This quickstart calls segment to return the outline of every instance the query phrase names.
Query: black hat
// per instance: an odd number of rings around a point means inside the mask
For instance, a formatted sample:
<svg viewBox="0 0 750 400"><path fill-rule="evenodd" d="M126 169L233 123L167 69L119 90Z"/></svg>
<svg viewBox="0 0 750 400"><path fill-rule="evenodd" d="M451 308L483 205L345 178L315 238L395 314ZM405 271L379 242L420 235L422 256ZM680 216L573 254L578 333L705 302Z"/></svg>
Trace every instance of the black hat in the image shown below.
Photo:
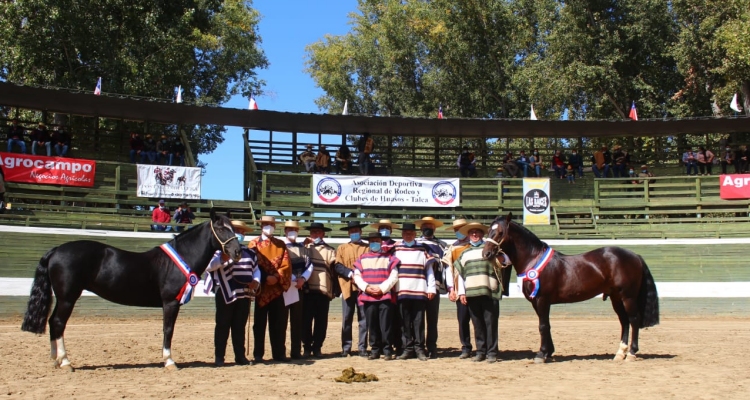
<svg viewBox="0 0 750 400"><path fill-rule="evenodd" d="M403 223L401 228L397 228L395 229L406 230L412 230L416 231L417 229L415 224L413 223Z"/></svg>
<svg viewBox="0 0 750 400"><path fill-rule="evenodd" d="M315 222L314 222L310 224L310 226L303 228L306 230L318 229L322 229L323 231L328 232L332 229L325 227L323 223Z"/></svg>
<svg viewBox="0 0 750 400"><path fill-rule="evenodd" d="M369 241L376 238L378 239L382 239L382 235L378 232L370 232L365 240L367 240Z"/></svg>
<svg viewBox="0 0 750 400"><path fill-rule="evenodd" d="M340 230L344 231L348 231L349 229L356 228L363 228L367 227L367 224L363 225L361 222L357 221L351 221L346 225L348 226L340 228Z"/></svg>

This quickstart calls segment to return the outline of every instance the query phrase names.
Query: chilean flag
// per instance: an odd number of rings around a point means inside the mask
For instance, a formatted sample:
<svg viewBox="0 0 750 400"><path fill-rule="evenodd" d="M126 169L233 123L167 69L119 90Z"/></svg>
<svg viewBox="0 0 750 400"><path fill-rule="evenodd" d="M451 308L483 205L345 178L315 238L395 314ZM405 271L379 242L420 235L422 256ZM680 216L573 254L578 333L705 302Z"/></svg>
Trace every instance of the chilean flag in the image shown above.
<svg viewBox="0 0 750 400"><path fill-rule="evenodd" d="M633 100L632 105L630 110L629 117L630 119L636 121L638 120L637 110L636 109L635 103Z"/></svg>
<svg viewBox="0 0 750 400"><path fill-rule="evenodd" d="M443 119L443 114L442 107L440 104L438 112L438 117L436 118L440 119Z"/></svg>
<svg viewBox="0 0 750 400"><path fill-rule="evenodd" d="M255 100L253 95L251 94L249 102L249 110L258 110L258 106Z"/></svg>
<svg viewBox="0 0 750 400"><path fill-rule="evenodd" d="M101 95L101 77L99 77L98 80L97 84L94 91L94 95Z"/></svg>

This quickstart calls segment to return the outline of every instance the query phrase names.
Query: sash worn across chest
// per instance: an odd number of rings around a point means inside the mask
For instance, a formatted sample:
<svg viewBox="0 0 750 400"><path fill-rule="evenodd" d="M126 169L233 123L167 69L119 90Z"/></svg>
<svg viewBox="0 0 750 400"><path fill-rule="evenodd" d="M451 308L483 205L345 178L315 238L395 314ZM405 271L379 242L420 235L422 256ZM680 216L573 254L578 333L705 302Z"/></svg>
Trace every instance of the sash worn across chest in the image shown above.
<svg viewBox="0 0 750 400"><path fill-rule="evenodd" d="M532 282L533 286L532 292L529 296L529 298L533 298L537 295L539 287L539 277L541 273L549 263L549 262L554 254L554 251L551 247L546 249L535 265L529 270L522 274L518 275L518 278L523 280L523 282Z"/></svg>
<svg viewBox="0 0 750 400"><path fill-rule="evenodd" d="M186 304L192 299L194 292L194 287L198 282L199 278L190 268L184 260L180 256L170 244L164 242L160 247L170 258L186 278L186 281L175 298L180 301L180 305Z"/></svg>

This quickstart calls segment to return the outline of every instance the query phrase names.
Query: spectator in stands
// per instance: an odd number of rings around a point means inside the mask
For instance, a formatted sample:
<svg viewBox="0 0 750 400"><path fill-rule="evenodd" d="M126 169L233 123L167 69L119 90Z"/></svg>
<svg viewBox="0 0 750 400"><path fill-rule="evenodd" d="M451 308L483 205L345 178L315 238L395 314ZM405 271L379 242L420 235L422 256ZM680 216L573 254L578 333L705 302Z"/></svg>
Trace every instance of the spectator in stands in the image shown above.
<svg viewBox="0 0 750 400"><path fill-rule="evenodd" d="M150 164L156 164L158 159L157 146L157 142L153 138L151 134L147 134L144 142L143 143L143 153L145 153L145 157Z"/></svg>
<svg viewBox="0 0 750 400"><path fill-rule="evenodd" d="M628 182L633 185L639 184L641 182L637 179L636 179L638 176L633 168L629 168L628 172L628 176L630 179Z"/></svg>
<svg viewBox="0 0 750 400"><path fill-rule="evenodd" d="M573 149L570 156L568 157L568 161L569 165L573 167L574 171L578 173L578 178L583 178L583 161L581 156L576 149Z"/></svg>
<svg viewBox="0 0 750 400"><path fill-rule="evenodd" d="M523 173L523 177L528 177L528 171L530 164L529 159L526 155L524 150L521 150L519 156L516 161L517 166L521 169Z"/></svg>
<svg viewBox="0 0 750 400"><path fill-rule="evenodd" d="M609 173L611 158L612 157L606 145L602 145L600 150L594 153L592 157L592 170L597 178L608 178Z"/></svg>
<svg viewBox="0 0 750 400"><path fill-rule="evenodd" d="M182 202L178 207L174 214L173 218L173 222L183 224L191 224L195 218L195 214L191 211L187 202ZM175 226L174 229L176 231L181 231L185 228L180 226Z"/></svg>
<svg viewBox="0 0 750 400"><path fill-rule="evenodd" d="M335 155L336 165L336 169L338 174L348 174L352 159L351 152L347 144L343 144L338 150Z"/></svg>
<svg viewBox="0 0 750 400"><path fill-rule="evenodd" d="M13 119L12 124L8 127L7 134L7 152L12 152L13 145L16 145L20 147L22 153L26 154L26 144L24 138L25 130L22 126L18 125L18 119Z"/></svg>
<svg viewBox="0 0 750 400"><path fill-rule="evenodd" d="M654 174L652 173L648 170L648 166L644 164L645 165L641 165L641 169L639 174L638 175L639 178L643 178L654 177ZM643 183L643 180L640 180L636 183ZM649 183L654 183L654 180L650 180Z"/></svg>
<svg viewBox="0 0 750 400"><path fill-rule="evenodd" d="M140 162L145 163L145 153L143 153L144 146L143 141L140 137L139 133L135 132L132 132L129 142L130 146L130 162L135 163L137 158L139 158Z"/></svg>
<svg viewBox="0 0 750 400"><path fill-rule="evenodd" d="M476 159L474 153L469 151L468 146L464 146L457 160L457 166L459 170L461 177L476 177L476 165L475 167Z"/></svg>
<svg viewBox="0 0 750 400"><path fill-rule="evenodd" d="M318 153L315 158L316 172L320 173L330 174L331 158L330 154L325 145L320 144Z"/></svg>
<svg viewBox="0 0 750 400"><path fill-rule="evenodd" d="M735 154L735 173L740 174L748 172L748 151L746 145L741 145Z"/></svg>
<svg viewBox="0 0 750 400"><path fill-rule="evenodd" d="M616 144L613 148L613 152L611 156L611 168L613 173L613 177L617 178L620 177L626 177L627 160L626 159L627 154L622 150L622 146Z"/></svg>
<svg viewBox="0 0 750 400"><path fill-rule="evenodd" d="M698 166L695 152L693 152L692 147L688 147L686 152L682 156L682 161L686 168L687 175L698 175ZM690 172L693 171L693 173Z"/></svg>
<svg viewBox="0 0 750 400"><path fill-rule="evenodd" d="M163 199L159 201L157 207L155 207L152 213L152 222L156 223L152 226L152 230L157 231L163 231L167 232L172 230L172 226L164 225L170 223L171 217L168 209L165 204L165 202Z"/></svg>
<svg viewBox="0 0 750 400"><path fill-rule="evenodd" d="M531 156L529 156L529 165L533 170L535 172L535 176L537 177L541 177L542 176L541 171L543 167L542 161L540 156L538 150L534 149Z"/></svg>
<svg viewBox="0 0 750 400"><path fill-rule="evenodd" d="M32 142L32 154L37 156L37 147L44 146L46 149L47 156L51 156L51 150L50 135L45 124L43 122L39 122L38 127L32 133L30 139Z"/></svg>
<svg viewBox="0 0 750 400"><path fill-rule="evenodd" d="M305 151L298 156L299 161L302 163L305 168L306 172L310 173L314 173L316 166L316 156L312 150L313 148L312 144L308 144Z"/></svg>
<svg viewBox="0 0 750 400"><path fill-rule="evenodd" d="M734 154L731 149L732 148L728 145L727 145L721 159L722 174L727 174L727 167L734 164Z"/></svg>
<svg viewBox="0 0 750 400"><path fill-rule="evenodd" d="M518 176L519 172L519 168L514 159L511 151L507 151L505 156L503 160L503 169L505 177L514 178Z"/></svg>
<svg viewBox="0 0 750 400"><path fill-rule="evenodd" d="M552 165L555 172L556 177L560 179L564 179L566 174L566 167L564 155L562 154L560 150L556 150L553 158Z"/></svg>
<svg viewBox="0 0 750 400"><path fill-rule="evenodd" d="M60 157L65 157L67 154L70 147L71 138L64 126L56 127L52 134L51 141L54 147L56 155Z"/></svg>
<svg viewBox="0 0 750 400"><path fill-rule="evenodd" d="M374 141L366 131L360 139L357 146L359 152L358 159L359 168L362 175L369 175L372 171L372 164L370 159L374 148Z"/></svg>
<svg viewBox="0 0 750 400"><path fill-rule="evenodd" d="M700 146L699 150L696 154L696 159L698 166L700 175L712 175L712 165L714 161L715 157L713 153L705 148L704 146Z"/></svg>
<svg viewBox="0 0 750 400"><path fill-rule="evenodd" d="M178 137L173 137L171 141L169 160L169 165L174 165L175 158L178 166L185 166L185 146L182 142Z"/></svg>
<svg viewBox="0 0 750 400"><path fill-rule="evenodd" d="M157 144L157 163L161 165L167 165L172 155L171 150L171 146L166 135L162 135L159 142Z"/></svg>
<svg viewBox="0 0 750 400"><path fill-rule="evenodd" d="M574 170L572 165L568 163L566 170L566 174L567 180L569 184L574 184L575 182L575 170Z"/></svg>

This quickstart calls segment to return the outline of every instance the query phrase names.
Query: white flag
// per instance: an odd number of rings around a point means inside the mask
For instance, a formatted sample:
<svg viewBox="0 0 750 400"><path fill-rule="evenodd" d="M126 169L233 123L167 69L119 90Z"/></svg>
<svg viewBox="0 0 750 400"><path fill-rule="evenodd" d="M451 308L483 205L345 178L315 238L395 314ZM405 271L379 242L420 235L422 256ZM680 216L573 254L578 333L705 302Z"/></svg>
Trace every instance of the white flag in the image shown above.
<svg viewBox="0 0 750 400"><path fill-rule="evenodd" d="M742 112L742 108L739 106L738 101L738 97L736 93L735 93L731 102L730 107L733 110L737 112Z"/></svg>
<svg viewBox="0 0 750 400"><path fill-rule="evenodd" d="M177 90L176 103L181 103L183 102L182 97L182 93L181 86L182 85L178 86Z"/></svg>
<svg viewBox="0 0 750 400"><path fill-rule="evenodd" d="M530 120L537 120L537 119L532 103L531 107L530 116Z"/></svg>
<svg viewBox="0 0 750 400"><path fill-rule="evenodd" d="M348 115L348 98L345 102L343 109L342 115Z"/></svg>

